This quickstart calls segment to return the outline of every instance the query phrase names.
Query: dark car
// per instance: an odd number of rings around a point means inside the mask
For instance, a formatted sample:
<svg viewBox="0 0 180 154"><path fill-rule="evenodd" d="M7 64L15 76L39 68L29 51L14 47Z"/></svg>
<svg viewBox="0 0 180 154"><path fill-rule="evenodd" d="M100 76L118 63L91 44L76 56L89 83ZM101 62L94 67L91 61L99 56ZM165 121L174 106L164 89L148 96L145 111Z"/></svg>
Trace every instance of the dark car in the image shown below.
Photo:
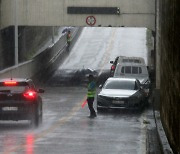
<svg viewBox="0 0 180 154"><path fill-rule="evenodd" d="M30 120L32 125L38 126L42 121L42 113L43 115L42 106L42 99L38 93L42 93L45 91L42 89L36 89L31 79L25 79L17 78L15 79L0 79L0 120L12 120L16 121L21 120Z"/></svg>
<svg viewBox="0 0 180 154"><path fill-rule="evenodd" d="M137 109L141 109L145 104L145 99L146 101L145 94L145 93L141 86L139 81L137 79L121 78L108 78L105 83L101 90L97 96L97 110L100 111L101 109L116 108L124 108L131 109L129 108Z"/></svg>

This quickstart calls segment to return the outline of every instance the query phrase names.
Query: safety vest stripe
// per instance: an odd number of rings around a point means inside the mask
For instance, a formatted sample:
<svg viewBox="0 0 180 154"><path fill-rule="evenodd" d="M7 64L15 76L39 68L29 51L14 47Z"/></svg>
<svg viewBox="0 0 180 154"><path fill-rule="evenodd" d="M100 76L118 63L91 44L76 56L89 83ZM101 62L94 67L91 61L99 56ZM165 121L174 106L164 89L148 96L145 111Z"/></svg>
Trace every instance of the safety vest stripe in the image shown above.
<svg viewBox="0 0 180 154"><path fill-rule="evenodd" d="M94 97L95 95L95 91L88 91L87 96L90 97Z"/></svg>
<svg viewBox="0 0 180 154"><path fill-rule="evenodd" d="M94 83L90 83L88 84L88 88L87 97L89 98L94 97L96 93L96 91L95 87L93 88L91 88L91 84L96 84Z"/></svg>

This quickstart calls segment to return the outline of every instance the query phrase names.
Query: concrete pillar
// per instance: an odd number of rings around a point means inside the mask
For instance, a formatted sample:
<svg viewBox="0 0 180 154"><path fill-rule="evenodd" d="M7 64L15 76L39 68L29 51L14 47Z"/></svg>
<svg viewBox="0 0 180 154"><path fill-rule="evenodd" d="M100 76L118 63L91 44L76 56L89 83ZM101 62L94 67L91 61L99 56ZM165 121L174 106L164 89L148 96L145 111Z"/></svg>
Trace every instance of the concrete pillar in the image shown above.
<svg viewBox="0 0 180 154"><path fill-rule="evenodd" d="M156 41L156 47L155 45L156 51L156 89L160 89L160 60L161 52L160 45L161 47L160 42L160 40L159 42L160 38L160 31L159 20L160 22L159 15L160 11L159 13L159 6L160 8L159 4L159 0L156 0L156 39L155 37Z"/></svg>
<svg viewBox="0 0 180 154"><path fill-rule="evenodd" d="M156 6L155 4L156 8L155 15L156 13L155 29L155 88L153 92L153 105L155 110L160 110L160 72L161 70L160 71L161 66L160 63L161 45L160 38L161 40L160 36L161 37L159 20L160 20L159 15L160 17L160 13L159 9L160 5L159 0L156 0Z"/></svg>

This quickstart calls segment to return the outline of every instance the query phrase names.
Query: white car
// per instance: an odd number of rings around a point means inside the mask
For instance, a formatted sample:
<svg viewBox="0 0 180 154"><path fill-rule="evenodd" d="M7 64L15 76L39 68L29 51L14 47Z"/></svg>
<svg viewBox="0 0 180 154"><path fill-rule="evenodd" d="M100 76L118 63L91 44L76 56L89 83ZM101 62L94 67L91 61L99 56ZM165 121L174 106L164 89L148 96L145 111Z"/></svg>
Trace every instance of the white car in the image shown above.
<svg viewBox="0 0 180 154"><path fill-rule="evenodd" d="M137 79L121 78L115 78L111 77L113 78L108 78L105 83L101 90L97 96L97 110L100 111L101 109L116 108L138 108L138 109L144 106L146 98L144 90L141 86L139 81Z"/></svg>

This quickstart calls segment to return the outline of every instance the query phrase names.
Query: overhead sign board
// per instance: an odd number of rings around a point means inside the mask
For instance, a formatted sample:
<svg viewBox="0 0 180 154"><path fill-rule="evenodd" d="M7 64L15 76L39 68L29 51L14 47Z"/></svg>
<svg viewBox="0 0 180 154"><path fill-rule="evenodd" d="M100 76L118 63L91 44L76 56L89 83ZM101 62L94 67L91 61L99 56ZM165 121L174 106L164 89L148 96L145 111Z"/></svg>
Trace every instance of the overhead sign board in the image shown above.
<svg viewBox="0 0 180 154"><path fill-rule="evenodd" d="M113 15L119 15L120 13L120 8L118 7L67 7L67 13L70 14L104 14L108 15L106 14Z"/></svg>

